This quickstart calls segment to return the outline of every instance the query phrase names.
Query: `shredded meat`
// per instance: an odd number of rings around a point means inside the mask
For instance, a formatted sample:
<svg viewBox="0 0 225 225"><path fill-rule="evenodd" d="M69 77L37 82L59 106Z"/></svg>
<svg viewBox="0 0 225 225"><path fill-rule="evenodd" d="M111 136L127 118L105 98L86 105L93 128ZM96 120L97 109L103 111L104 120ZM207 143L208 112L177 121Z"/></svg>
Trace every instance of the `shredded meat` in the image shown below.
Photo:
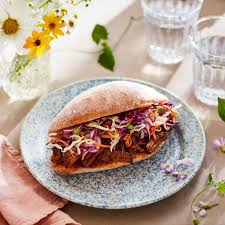
<svg viewBox="0 0 225 225"><path fill-rule="evenodd" d="M103 151L103 152L98 159L100 159L98 160L106 163L110 163L112 161L111 157L111 153L110 150L107 149Z"/></svg>
<svg viewBox="0 0 225 225"><path fill-rule="evenodd" d="M143 142L141 146L137 144L135 144L129 148L126 147L122 142L118 144L117 148L111 152L109 149L99 148L101 149L97 152L93 153L89 153L85 156L83 160L81 160L81 155L77 155L74 153L70 151L68 151L62 154L60 150L56 148L53 148L53 154L51 158L52 162L60 162L62 161L63 163L67 168L75 165L85 167L93 167L91 166L101 165L113 162L120 162L133 163L133 160L137 154L146 153L152 153L160 148L161 143L166 140L167 137L169 133L168 131L165 131L158 134L157 133L156 139L151 139L147 144L143 139ZM143 147L144 145L143 144L145 143L145 147Z"/></svg>
<svg viewBox="0 0 225 225"><path fill-rule="evenodd" d="M73 166L81 157L81 155L77 155L71 152L72 151L68 151L63 154L63 159L65 167L68 167L66 168Z"/></svg>
<svg viewBox="0 0 225 225"><path fill-rule="evenodd" d="M146 152L146 150L137 144L136 144L130 148L132 150L138 153L142 153Z"/></svg>
<svg viewBox="0 0 225 225"><path fill-rule="evenodd" d="M90 167L94 162L97 157L102 153L103 149L100 149L98 152L94 153L88 153L85 157L83 161L82 159L82 163L84 167Z"/></svg>
<svg viewBox="0 0 225 225"><path fill-rule="evenodd" d="M53 148L53 152L51 157L51 161L53 162L57 162L61 160L62 156L62 154L60 150L56 148Z"/></svg>
<svg viewBox="0 0 225 225"><path fill-rule="evenodd" d="M153 140L155 139L149 141L146 146L146 150L150 153L151 153L159 149L161 144L162 144L163 141L165 141L169 133L167 132L161 132L163 133L159 133L156 138L156 140Z"/></svg>
<svg viewBox="0 0 225 225"><path fill-rule="evenodd" d="M131 163L132 161L132 159L129 153L127 152L118 151L114 150L116 151L112 151L111 156L113 162L126 162Z"/></svg>
<svg viewBox="0 0 225 225"><path fill-rule="evenodd" d="M134 137L133 141L134 145L128 148L127 148L123 142L119 142L116 148L112 152L108 149L102 148L98 151L94 153L88 153L82 160L80 155L76 155L73 151L69 151L62 153L58 148L53 148L53 153L51 157L52 162L59 163L63 163L67 168L72 166L91 167L98 165L102 165L114 162L118 162L133 163L133 159L135 158L137 154L146 153L150 154L159 149L163 141L165 141L170 131L164 131L156 134L156 139L151 139L147 144L147 140L143 139L141 143L140 140L138 145L136 142Z"/></svg>

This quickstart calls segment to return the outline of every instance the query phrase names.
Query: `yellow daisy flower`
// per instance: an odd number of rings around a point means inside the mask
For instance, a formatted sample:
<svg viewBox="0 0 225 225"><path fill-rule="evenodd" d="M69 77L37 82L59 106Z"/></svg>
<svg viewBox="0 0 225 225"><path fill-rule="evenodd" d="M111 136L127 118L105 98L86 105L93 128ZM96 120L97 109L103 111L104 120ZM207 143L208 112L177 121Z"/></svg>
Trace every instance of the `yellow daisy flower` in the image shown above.
<svg viewBox="0 0 225 225"><path fill-rule="evenodd" d="M27 38L26 42L24 46L24 48L29 49L30 47L30 51L29 54L28 54L30 58L34 57L36 55L40 57L43 55L43 51L50 49L49 43L53 38L45 33L44 32L40 32L38 33L37 31L33 31L32 34L32 36Z"/></svg>
<svg viewBox="0 0 225 225"><path fill-rule="evenodd" d="M63 15L61 16L56 16L54 15L54 11L51 11L48 16L47 13L43 18L43 19L45 23L39 24L40 27L44 28L45 32L49 34L52 33L52 34L56 39L58 36L59 35L64 35L64 33L61 29L61 28L65 27L65 23L62 22Z"/></svg>

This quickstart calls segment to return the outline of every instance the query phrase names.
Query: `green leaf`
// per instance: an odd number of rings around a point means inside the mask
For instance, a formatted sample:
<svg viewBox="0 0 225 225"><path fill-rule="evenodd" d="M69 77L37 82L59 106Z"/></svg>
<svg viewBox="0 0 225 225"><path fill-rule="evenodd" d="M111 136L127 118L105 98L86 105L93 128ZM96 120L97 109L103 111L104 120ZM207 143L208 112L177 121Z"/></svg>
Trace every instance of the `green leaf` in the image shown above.
<svg viewBox="0 0 225 225"><path fill-rule="evenodd" d="M105 41L103 44L103 46L102 53L100 55L98 59L98 63L103 66L103 67L112 71L114 70L115 63L115 59L111 48L110 47Z"/></svg>
<svg viewBox="0 0 225 225"><path fill-rule="evenodd" d="M108 38L108 33L107 29L103 26L99 24L96 24L92 32L92 37L93 41L97 44L100 44L98 43L102 40L107 40Z"/></svg>
<svg viewBox="0 0 225 225"><path fill-rule="evenodd" d="M218 183L217 184L216 188L219 193L225 193L225 183L220 182Z"/></svg>
<svg viewBox="0 0 225 225"><path fill-rule="evenodd" d="M200 225L200 221L196 218L193 220L193 224L196 225Z"/></svg>
<svg viewBox="0 0 225 225"><path fill-rule="evenodd" d="M212 174L213 175L211 172L208 176L208 185L210 185L214 183L214 182Z"/></svg>
<svg viewBox="0 0 225 225"><path fill-rule="evenodd" d="M222 120L225 122L225 99L219 98L218 96L218 113Z"/></svg>

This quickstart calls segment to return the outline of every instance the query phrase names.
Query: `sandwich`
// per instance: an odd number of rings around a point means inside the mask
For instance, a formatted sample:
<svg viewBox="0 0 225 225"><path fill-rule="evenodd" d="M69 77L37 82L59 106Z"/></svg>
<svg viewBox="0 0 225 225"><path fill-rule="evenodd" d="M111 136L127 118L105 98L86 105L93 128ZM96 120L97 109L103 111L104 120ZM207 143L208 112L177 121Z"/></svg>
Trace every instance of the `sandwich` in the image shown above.
<svg viewBox="0 0 225 225"><path fill-rule="evenodd" d="M47 145L52 149L51 164L54 171L59 174L64 175L93 172L111 169L131 164L148 158L155 154L162 146L173 128L177 124L176 117L177 114L168 98L154 89L138 83L125 81L113 81L89 89L74 97L56 116L51 122L49 126L49 137Z"/></svg>

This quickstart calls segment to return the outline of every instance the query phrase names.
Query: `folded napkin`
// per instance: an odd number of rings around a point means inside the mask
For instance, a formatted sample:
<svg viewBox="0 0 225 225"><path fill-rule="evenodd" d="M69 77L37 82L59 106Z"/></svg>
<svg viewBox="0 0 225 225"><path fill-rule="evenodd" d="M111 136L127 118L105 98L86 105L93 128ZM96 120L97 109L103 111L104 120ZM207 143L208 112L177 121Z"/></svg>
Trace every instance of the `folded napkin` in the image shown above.
<svg viewBox="0 0 225 225"><path fill-rule="evenodd" d="M0 135L0 224L3 225L51 225L81 225L60 210L59 209L65 205L67 201L55 195L47 190L37 182L27 170L18 151L12 147L12 146L4 136Z"/></svg>

